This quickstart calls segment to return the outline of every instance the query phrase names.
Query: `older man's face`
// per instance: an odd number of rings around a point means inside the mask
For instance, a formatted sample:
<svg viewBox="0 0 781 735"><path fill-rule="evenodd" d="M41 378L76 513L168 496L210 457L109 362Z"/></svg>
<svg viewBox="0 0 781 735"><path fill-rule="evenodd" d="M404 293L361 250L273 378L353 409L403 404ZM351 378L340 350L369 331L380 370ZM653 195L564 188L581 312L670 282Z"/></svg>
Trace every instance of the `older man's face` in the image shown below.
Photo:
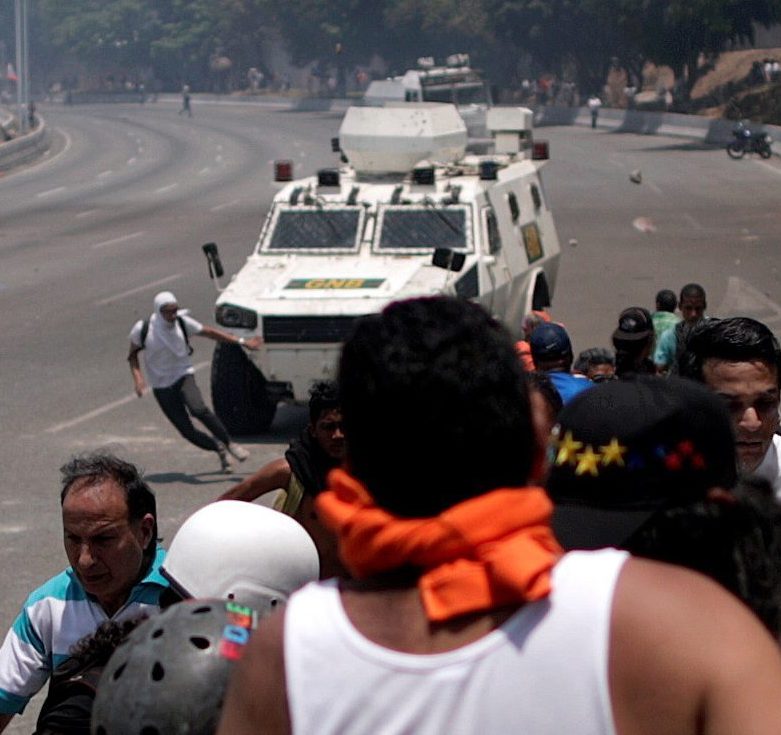
<svg viewBox="0 0 781 735"><path fill-rule="evenodd" d="M715 392L724 398L729 408L736 440L736 453L740 470L747 473L755 471L767 452L779 423L779 391L776 368L763 361L738 362L709 358L703 363L703 377L706 384Z"/></svg>
<svg viewBox="0 0 781 735"><path fill-rule="evenodd" d="M65 550L69 561L84 589L96 598L108 615L112 615L124 605L131 590L139 578L143 561L143 552L152 539L154 519L151 513L136 521L129 520L125 491L111 479L103 479L94 484L87 480L77 481L68 491L62 505Z"/></svg>

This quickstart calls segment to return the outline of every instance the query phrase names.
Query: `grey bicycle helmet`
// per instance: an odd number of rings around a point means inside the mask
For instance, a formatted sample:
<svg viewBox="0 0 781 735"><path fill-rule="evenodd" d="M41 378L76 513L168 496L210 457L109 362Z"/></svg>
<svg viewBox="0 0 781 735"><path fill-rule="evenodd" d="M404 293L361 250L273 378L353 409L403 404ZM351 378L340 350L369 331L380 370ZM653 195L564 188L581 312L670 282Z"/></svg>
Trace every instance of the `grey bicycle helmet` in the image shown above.
<svg viewBox="0 0 781 735"><path fill-rule="evenodd" d="M219 600L187 600L173 606L139 626L111 657L99 681L91 721L91 735L211 735L216 729L229 676L257 622L256 611L231 601Z"/></svg>

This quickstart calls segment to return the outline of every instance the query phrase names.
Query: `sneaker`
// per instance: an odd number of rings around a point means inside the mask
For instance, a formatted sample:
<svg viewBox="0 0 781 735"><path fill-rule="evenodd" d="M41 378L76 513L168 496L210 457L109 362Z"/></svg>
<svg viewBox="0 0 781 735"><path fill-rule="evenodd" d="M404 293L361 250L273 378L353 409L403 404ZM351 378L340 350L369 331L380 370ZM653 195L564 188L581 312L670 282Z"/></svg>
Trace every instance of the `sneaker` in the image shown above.
<svg viewBox="0 0 781 735"><path fill-rule="evenodd" d="M218 450L218 454L220 458L221 465L221 469L222 473L226 474L230 474L234 471L227 451L224 445L220 444Z"/></svg>
<svg viewBox="0 0 781 735"><path fill-rule="evenodd" d="M227 445L227 449L230 453L234 457L241 462L245 461L250 455L248 451L243 447L233 442L232 442Z"/></svg>

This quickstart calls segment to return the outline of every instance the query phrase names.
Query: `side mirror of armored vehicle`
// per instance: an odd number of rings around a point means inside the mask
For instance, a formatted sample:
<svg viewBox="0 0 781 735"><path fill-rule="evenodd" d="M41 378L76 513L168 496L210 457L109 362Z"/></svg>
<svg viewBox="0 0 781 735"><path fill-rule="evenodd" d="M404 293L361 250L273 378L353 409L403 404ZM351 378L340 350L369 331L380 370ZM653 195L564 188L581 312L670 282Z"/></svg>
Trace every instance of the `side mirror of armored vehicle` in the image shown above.
<svg viewBox="0 0 781 735"><path fill-rule="evenodd" d="M221 261L216 243L207 243L201 246L206 257L209 270L209 276L213 279L220 279L224 274L224 269Z"/></svg>
<svg viewBox="0 0 781 735"><path fill-rule="evenodd" d="M466 254L447 248L435 248L432 259L432 265L453 272L460 272L463 268L466 258Z"/></svg>

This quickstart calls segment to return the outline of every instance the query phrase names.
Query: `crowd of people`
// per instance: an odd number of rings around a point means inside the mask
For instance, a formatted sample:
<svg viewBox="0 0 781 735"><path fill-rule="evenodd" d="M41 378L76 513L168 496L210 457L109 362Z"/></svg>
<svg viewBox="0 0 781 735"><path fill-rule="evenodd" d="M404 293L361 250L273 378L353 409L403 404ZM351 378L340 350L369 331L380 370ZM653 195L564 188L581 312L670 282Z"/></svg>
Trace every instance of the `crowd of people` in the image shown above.
<svg viewBox="0 0 781 735"><path fill-rule="evenodd" d="M62 524L68 568L30 594L0 649L0 732L50 680L35 733L360 733L523 732L532 734L776 733L781 723L781 484L779 421L781 348L768 326L747 317L710 318L704 288L692 283L656 294L654 310L630 305L617 316L611 348L591 347L575 356L569 333L547 310L527 314L518 340L475 303L447 297L410 299L358 320L342 349L337 381L313 385L307 425L285 453L185 520L165 551L158 543L156 497L136 467L122 458L101 452L73 458L62 469ZM130 368L139 396L145 392L139 352L162 409L184 437L208 450L238 454L229 437L193 434L189 337L199 335L231 343L237 339L182 315L172 293L158 295L154 317L131 330ZM251 502L279 490L274 509Z"/></svg>

